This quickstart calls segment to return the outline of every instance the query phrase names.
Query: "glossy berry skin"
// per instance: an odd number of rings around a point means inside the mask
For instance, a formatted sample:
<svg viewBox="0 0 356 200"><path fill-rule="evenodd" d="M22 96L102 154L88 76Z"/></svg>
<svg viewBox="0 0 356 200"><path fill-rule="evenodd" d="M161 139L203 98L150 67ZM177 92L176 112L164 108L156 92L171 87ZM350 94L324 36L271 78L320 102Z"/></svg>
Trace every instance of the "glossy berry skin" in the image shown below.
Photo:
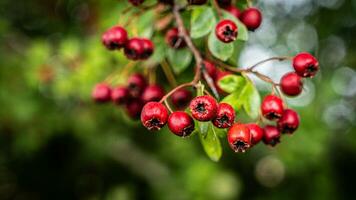
<svg viewBox="0 0 356 200"><path fill-rule="evenodd" d="M146 87L143 93L141 99L142 97L143 102L148 103L146 102L155 101L157 102L160 101L163 96L164 96L165 92L163 88L161 86L157 85L151 85L147 87Z"/></svg>
<svg viewBox="0 0 356 200"><path fill-rule="evenodd" d="M261 25L262 21L262 15L259 9L255 8L248 8L241 13L240 18L241 22L249 29L247 30L253 31L257 29Z"/></svg>
<svg viewBox="0 0 356 200"><path fill-rule="evenodd" d="M120 86L113 88L111 92L111 99L115 104L120 105L121 105L127 102L129 98L129 91L126 87Z"/></svg>
<svg viewBox="0 0 356 200"><path fill-rule="evenodd" d="M246 126L243 124L235 123L228 131L227 136L228 142L231 148L236 152L245 152L251 145L251 135L250 131L247 126Z"/></svg>
<svg viewBox="0 0 356 200"><path fill-rule="evenodd" d="M227 19L221 21L216 25L215 32L216 35L219 40L225 43L229 43L235 41L237 37L238 33L238 28L236 24L232 21Z"/></svg>
<svg viewBox="0 0 356 200"><path fill-rule="evenodd" d="M259 125L252 123L248 124L245 125L249 128L251 135L251 141L252 145L256 145L257 144L262 140L264 135L264 131Z"/></svg>
<svg viewBox="0 0 356 200"><path fill-rule="evenodd" d="M181 36L180 38L178 28L170 28L166 33L165 37L165 41L171 48L178 49L182 48L186 46L185 40Z"/></svg>
<svg viewBox="0 0 356 200"><path fill-rule="evenodd" d="M139 97L142 93L146 87L147 85L147 84L146 80L142 74L136 73L134 74L132 74L128 79L128 88L131 96L134 97Z"/></svg>
<svg viewBox="0 0 356 200"><path fill-rule="evenodd" d="M202 5L206 3L208 1L206 0L187 0L188 4L193 5Z"/></svg>
<svg viewBox="0 0 356 200"><path fill-rule="evenodd" d="M228 75L231 75L231 73L227 71L225 71L217 70L217 73L215 79L215 86L219 94L224 95L228 94L227 93L219 87L218 82L223 78Z"/></svg>
<svg viewBox="0 0 356 200"><path fill-rule="evenodd" d="M301 53L300 53L293 58L293 66L297 74L302 77L314 77L317 72L319 69L319 64L317 59L310 54L305 52Z"/></svg>
<svg viewBox="0 0 356 200"><path fill-rule="evenodd" d="M218 5L221 7L226 7L231 5L231 0L217 0Z"/></svg>
<svg viewBox="0 0 356 200"><path fill-rule="evenodd" d="M291 72L286 74L281 78L280 83L280 87L283 93L289 96L296 96L300 94L302 92L303 86L302 78L297 74L293 72Z"/></svg>
<svg viewBox="0 0 356 200"><path fill-rule="evenodd" d="M300 123L300 119L298 113L291 109L286 109L283 114L281 118L278 121L278 126L279 130L283 133L292 134L298 128Z"/></svg>
<svg viewBox="0 0 356 200"><path fill-rule="evenodd" d="M119 26L114 26L106 31L102 36L102 42L108 50L117 50L123 48L126 44L128 40L128 35L125 29Z"/></svg>
<svg viewBox="0 0 356 200"><path fill-rule="evenodd" d="M231 5L228 6L223 8L223 9L227 11L238 19L239 19L239 18L241 14L240 10L235 6Z"/></svg>
<svg viewBox="0 0 356 200"><path fill-rule="evenodd" d="M105 83L100 83L96 85L95 86L92 92L92 97L94 101L98 103L102 103L109 102L111 99L111 89L109 85Z"/></svg>
<svg viewBox="0 0 356 200"><path fill-rule="evenodd" d="M280 143L280 136L281 136L280 132L276 126L266 125L264 128L264 133L263 142L267 145L274 146Z"/></svg>
<svg viewBox="0 0 356 200"><path fill-rule="evenodd" d="M168 126L171 132L178 136L183 137L189 136L194 130L194 126L195 126L193 118L186 113L187 112L180 111L176 111L171 114L168 119Z"/></svg>
<svg viewBox="0 0 356 200"><path fill-rule="evenodd" d="M274 95L267 95L264 99L261 106L261 111L263 116L267 119L271 120L275 120L281 118L284 110L283 101L278 97Z"/></svg>
<svg viewBox="0 0 356 200"><path fill-rule="evenodd" d="M227 128L231 127L234 122L235 118L235 112L231 105L230 105L226 103L220 103L218 106L218 108L216 116L212 121L214 125L215 126L219 128Z"/></svg>
<svg viewBox="0 0 356 200"><path fill-rule="evenodd" d="M141 5L144 1L145 0L129 0L129 1L133 6L137 6Z"/></svg>
<svg viewBox="0 0 356 200"><path fill-rule="evenodd" d="M186 89L180 89L176 91L171 95L171 101L173 105L176 109L181 110L185 109L189 104L189 103L192 99L192 95L191 91L190 91Z"/></svg>
<svg viewBox="0 0 356 200"><path fill-rule="evenodd" d="M150 102L145 104L142 110L141 115L141 121L144 126L149 130L152 131L159 130L167 123L168 117L168 111L165 106L161 103L155 102Z"/></svg>
<svg viewBox="0 0 356 200"><path fill-rule="evenodd" d="M144 45L144 44L140 38L131 38L126 44L124 51L125 55L128 59L135 60L143 59L142 58L145 52Z"/></svg>
<svg viewBox="0 0 356 200"><path fill-rule="evenodd" d="M141 40L143 47L143 52L141 56L140 55L140 59L144 60L149 58L154 52L154 45L152 41L148 39L144 38L141 39Z"/></svg>
<svg viewBox="0 0 356 200"><path fill-rule="evenodd" d="M129 99L131 100L127 102L125 106L126 110L126 112L130 118L136 120L140 118L140 116L142 109L144 105L142 101L139 99L135 98L133 99Z"/></svg>
<svg viewBox="0 0 356 200"><path fill-rule="evenodd" d="M194 118L199 121L209 121L213 119L215 117L217 113L218 105L215 99L212 97L208 95L203 95L205 96L199 96L193 99L191 102L189 107L193 117Z"/></svg>

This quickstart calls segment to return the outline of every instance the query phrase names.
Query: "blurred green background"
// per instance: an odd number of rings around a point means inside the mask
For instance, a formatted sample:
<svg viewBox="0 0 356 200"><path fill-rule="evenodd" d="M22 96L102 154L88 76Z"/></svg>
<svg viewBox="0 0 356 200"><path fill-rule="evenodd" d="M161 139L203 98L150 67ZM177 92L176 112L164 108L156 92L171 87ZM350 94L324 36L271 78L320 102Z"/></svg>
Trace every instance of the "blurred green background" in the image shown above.
<svg viewBox="0 0 356 200"><path fill-rule="evenodd" d="M0 4L0 144L0 199L29 200L66 199L113 200L120 199L273 199L351 199L355 197L356 163L356 55L356 1L346 0L255 1L264 13L264 22L259 30L250 34L250 39L241 55L240 64L254 63L269 55L292 55L301 51L313 52L320 60L321 70L317 77L306 83L306 92L296 99L289 99L291 106L299 111L302 119L302 125L295 135L283 138L282 143L273 149L260 144L244 154L234 154L223 140L224 152L220 163L212 162L205 154L197 137L182 140L165 130L158 133L150 133L143 129L139 122L130 121L119 108L112 105L94 105L89 95L94 84L101 81L111 72L127 62L120 53L106 51L100 41L101 33L120 19L120 13L127 5L125 0L106 0L22 0L18 1L2 0ZM269 65L265 71L278 79L278 66Z"/></svg>

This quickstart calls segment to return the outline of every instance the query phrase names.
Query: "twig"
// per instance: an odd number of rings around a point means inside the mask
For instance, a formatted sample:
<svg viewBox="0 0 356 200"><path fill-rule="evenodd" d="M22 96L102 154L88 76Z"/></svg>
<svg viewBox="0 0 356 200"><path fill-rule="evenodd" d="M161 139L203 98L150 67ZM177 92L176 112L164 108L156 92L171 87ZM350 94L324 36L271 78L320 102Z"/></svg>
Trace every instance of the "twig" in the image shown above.
<svg viewBox="0 0 356 200"><path fill-rule="evenodd" d="M278 57L272 57L261 61L248 68L250 71L251 71L258 66L267 62L275 60L280 61L282 61L291 59L290 57L282 56Z"/></svg>
<svg viewBox="0 0 356 200"><path fill-rule="evenodd" d="M186 87L195 86L195 83L191 82L187 83L185 83L178 86L173 89L168 93L164 96L162 98L159 102L161 103L165 101L166 101L166 99L172 95L172 94L178 90Z"/></svg>

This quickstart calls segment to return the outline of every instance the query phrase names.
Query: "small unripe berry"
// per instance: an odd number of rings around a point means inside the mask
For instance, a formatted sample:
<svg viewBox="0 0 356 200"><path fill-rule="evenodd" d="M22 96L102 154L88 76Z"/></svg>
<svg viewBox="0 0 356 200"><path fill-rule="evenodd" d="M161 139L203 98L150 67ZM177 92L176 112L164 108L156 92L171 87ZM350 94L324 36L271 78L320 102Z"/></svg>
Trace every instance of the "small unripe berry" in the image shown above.
<svg viewBox="0 0 356 200"><path fill-rule="evenodd" d="M226 7L231 5L231 0L216 0L219 6L222 7Z"/></svg>
<svg viewBox="0 0 356 200"><path fill-rule="evenodd" d="M202 96L199 96L193 99L190 104L190 110L192 114L193 118L194 118L199 121L209 121L213 119L216 116L217 112L218 105L216 101L213 97L206 95Z"/></svg>
<svg viewBox="0 0 356 200"><path fill-rule="evenodd" d="M129 91L126 87L120 86L113 88L111 92L111 99L115 104L120 105L121 105L127 102L129 98Z"/></svg>
<svg viewBox="0 0 356 200"><path fill-rule="evenodd" d="M128 35L125 29L119 26L114 26L106 31L102 36L102 42L108 50L116 50L120 49L125 46L128 40Z"/></svg>
<svg viewBox="0 0 356 200"><path fill-rule="evenodd" d="M131 118L135 120L139 119L140 117L141 112L144 104L143 103L140 99L135 98L133 99L129 99L131 100L127 102L125 108L126 106L126 112L129 116Z"/></svg>
<svg viewBox="0 0 356 200"><path fill-rule="evenodd" d="M180 89L176 91L171 95L171 100L174 107L180 110L182 110L186 108L189 104L189 103L192 99L192 95L191 91L184 89Z"/></svg>
<svg viewBox="0 0 356 200"><path fill-rule="evenodd" d="M257 29L261 24L262 20L262 15L259 9L255 8L248 8L241 13L240 18L241 22L249 29L247 30L253 31Z"/></svg>
<svg viewBox="0 0 356 200"><path fill-rule="evenodd" d="M291 109L286 109L283 114L281 118L278 121L278 127L281 132L284 133L292 134L299 126L300 121L298 113Z"/></svg>
<svg viewBox="0 0 356 200"><path fill-rule="evenodd" d="M148 39L144 38L141 39L143 47L143 52L140 58L144 60L149 58L154 52L154 45L152 41Z"/></svg>
<svg viewBox="0 0 356 200"><path fill-rule="evenodd" d="M264 135L264 130L258 125L253 123L245 125L249 128L251 135L251 143L254 145L258 144L262 139Z"/></svg>
<svg viewBox="0 0 356 200"><path fill-rule="evenodd" d="M235 112L232 106L226 103L220 103L218 106L217 112L216 116L212 121L214 125L215 126L219 128L229 128L234 123L235 117Z"/></svg>
<svg viewBox="0 0 356 200"><path fill-rule="evenodd" d="M195 127L194 121L186 112L180 111L176 111L171 114L168 119L168 126L172 133L173 133L178 136L183 137L189 136L194 130L194 125Z"/></svg>
<svg viewBox="0 0 356 200"><path fill-rule="evenodd" d="M139 38L131 38L126 44L124 51L125 54L127 58L133 60L137 60L141 59L144 54L145 48L144 50L144 45L141 39Z"/></svg>
<svg viewBox="0 0 356 200"><path fill-rule="evenodd" d="M146 87L147 85L146 79L144 78L142 74L136 73L134 74L132 74L128 79L128 88L131 96L134 97L139 97L142 93Z"/></svg>
<svg viewBox="0 0 356 200"><path fill-rule="evenodd" d="M141 5L144 1L145 0L129 0L129 1L133 6L137 6Z"/></svg>
<svg viewBox="0 0 356 200"><path fill-rule="evenodd" d="M232 15L236 17L238 20L241 14L240 10L235 6L231 5L223 8L223 9L227 11Z"/></svg>
<svg viewBox="0 0 356 200"><path fill-rule="evenodd" d="M281 118L284 110L283 101L278 97L274 95L267 95L264 99L261 106L262 115L267 119L271 120L275 120Z"/></svg>
<svg viewBox="0 0 356 200"><path fill-rule="evenodd" d="M202 5L206 3L208 1L206 0L187 0L188 4L193 5Z"/></svg>
<svg viewBox="0 0 356 200"><path fill-rule="evenodd" d="M310 54L305 52L301 53L300 53L294 57L293 62L293 66L297 74L302 77L311 77L315 76L315 75L319 69L319 64L317 59Z"/></svg>
<svg viewBox="0 0 356 200"><path fill-rule="evenodd" d="M300 76L297 74L293 72L291 72L286 74L281 78L280 83L280 87L283 93L289 96L295 96L299 95L302 91L303 85L303 83Z"/></svg>
<svg viewBox="0 0 356 200"><path fill-rule="evenodd" d="M186 45L184 38L179 36L179 33L178 28L170 28L166 33L165 38L165 42L172 48L178 49L181 48L185 47Z"/></svg>
<svg viewBox="0 0 356 200"><path fill-rule="evenodd" d="M228 131L227 136L228 142L231 148L236 152L245 152L251 145L251 136L250 131L247 126L246 126L243 124L235 123Z"/></svg>
<svg viewBox="0 0 356 200"><path fill-rule="evenodd" d="M150 102L146 104L145 104L142 110L141 115L141 120L142 124L149 130L153 130L152 131L161 129L167 122L168 118L168 111L165 106L161 103L155 102Z"/></svg>
<svg viewBox="0 0 356 200"><path fill-rule="evenodd" d="M151 85L147 87L146 87L143 93L141 99L142 97L143 102L146 103L152 101L156 101L156 102L160 101L163 96L164 96L165 92L163 88L161 86L157 85Z"/></svg>
<svg viewBox="0 0 356 200"><path fill-rule="evenodd" d="M277 127L269 125L266 125L264 128L264 135L263 139L264 143L268 145L273 146L278 145L276 144L280 143L280 136L281 136L280 132Z"/></svg>
<svg viewBox="0 0 356 200"><path fill-rule="evenodd" d="M98 103L103 103L107 102L111 100L111 90L110 86L105 83L100 83L96 85L95 85L94 89L93 87L92 96L93 100L97 102Z"/></svg>
<svg viewBox="0 0 356 200"><path fill-rule="evenodd" d="M219 40L225 43L229 43L235 41L237 37L238 33L238 28L236 24L232 21L227 19L221 21L216 25L215 32L216 35Z"/></svg>

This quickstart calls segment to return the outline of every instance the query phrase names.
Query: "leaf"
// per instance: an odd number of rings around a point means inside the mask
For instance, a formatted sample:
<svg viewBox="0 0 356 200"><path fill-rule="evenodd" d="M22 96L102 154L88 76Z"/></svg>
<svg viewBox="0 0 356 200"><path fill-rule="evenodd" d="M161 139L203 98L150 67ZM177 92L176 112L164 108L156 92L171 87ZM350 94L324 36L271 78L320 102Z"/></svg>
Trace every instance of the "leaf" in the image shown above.
<svg viewBox="0 0 356 200"><path fill-rule="evenodd" d="M215 32L211 32L208 39L208 47L213 56L223 61L225 61L229 58L230 58L234 50L234 48L233 43L224 43L217 39Z"/></svg>
<svg viewBox="0 0 356 200"><path fill-rule="evenodd" d="M202 145L206 153L212 161L218 162L222 155L222 149L220 141L214 129L210 123L209 124L209 129L206 135L204 136L203 134L199 134Z"/></svg>
<svg viewBox="0 0 356 200"><path fill-rule="evenodd" d="M162 37L156 37L152 39L155 45L154 51L153 55L144 63L148 66L151 66L156 65L162 62L162 61L165 57L166 53L166 49L167 47L164 42Z"/></svg>
<svg viewBox="0 0 356 200"><path fill-rule="evenodd" d="M182 72L188 67L192 60L192 53L187 48L176 50L169 48L167 52L167 57L169 62L172 66L173 70L176 74L180 74Z"/></svg>
<svg viewBox="0 0 356 200"><path fill-rule="evenodd" d="M209 123L211 122L198 122L199 132L205 137L208 132L209 128Z"/></svg>
<svg viewBox="0 0 356 200"><path fill-rule="evenodd" d="M228 75L219 80L218 84L221 89L228 93L232 93L239 90L244 87L244 86L246 82L244 77L243 76L233 75Z"/></svg>
<svg viewBox="0 0 356 200"><path fill-rule="evenodd" d="M236 91L232 93L224 98L221 102L227 103L231 105L236 111L241 109L241 108L243 104L243 99L240 99L240 97L241 91Z"/></svg>
<svg viewBox="0 0 356 200"><path fill-rule="evenodd" d="M228 129L224 129L218 128L214 126L212 126L214 130L218 137L222 138L226 138L227 130Z"/></svg>
<svg viewBox="0 0 356 200"><path fill-rule="evenodd" d="M245 42L241 40L238 40L234 42L234 50L232 55L229 59L228 61L234 65L235 66L237 66L239 57L241 52L243 49Z"/></svg>
<svg viewBox="0 0 356 200"><path fill-rule="evenodd" d="M153 25L152 21L154 21L155 14L154 11L147 11L141 16L140 17L138 21L137 19L137 26L136 24L137 30L137 32L141 34L139 35L142 37L151 38L151 37L153 33Z"/></svg>
<svg viewBox="0 0 356 200"><path fill-rule="evenodd" d="M193 38L199 38L204 36L208 34L213 28L216 23L216 20L212 8L205 6L194 7L191 16L191 23L190 36Z"/></svg>
<svg viewBox="0 0 356 200"><path fill-rule="evenodd" d="M249 80L246 85L241 95L243 95L244 100L243 103L243 107L247 114L250 118L255 119L258 117L261 103L261 98L259 93L254 84Z"/></svg>
<svg viewBox="0 0 356 200"><path fill-rule="evenodd" d="M247 41L248 39L248 30L244 24L238 19L234 16L232 15L228 12L224 10L222 10L223 18L225 19L229 19L233 21L238 27L238 35L237 40Z"/></svg>

